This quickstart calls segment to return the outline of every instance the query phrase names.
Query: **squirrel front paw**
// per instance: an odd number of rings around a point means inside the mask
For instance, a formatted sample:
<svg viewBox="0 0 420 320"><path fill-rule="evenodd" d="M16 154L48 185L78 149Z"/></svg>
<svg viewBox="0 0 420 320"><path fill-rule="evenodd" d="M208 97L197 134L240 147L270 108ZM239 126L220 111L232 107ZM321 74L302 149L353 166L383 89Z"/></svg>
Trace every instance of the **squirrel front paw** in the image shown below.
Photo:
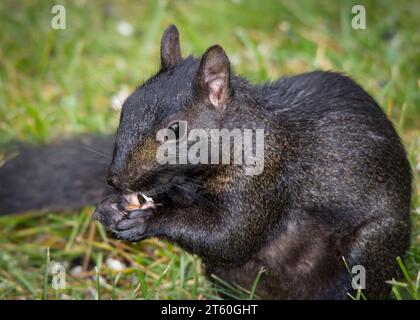
<svg viewBox="0 0 420 320"><path fill-rule="evenodd" d="M107 230L111 232L115 231L118 224L124 217L126 214L118 204L120 200L120 195L116 194L111 194L104 199L97 205L95 210L92 216L93 219L99 221Z"/></svg>
<svg viewBox="0 0 420 320"><path fill-rule="evenodd" d="M133 242L139 241L148 237L148 229L149 221L153 214L156 208L153 202L149 201L142 205L134 206L127 204L127 197L119 195L113 194L104 199L96 208L92 218L102 223L107 230L117 239L126 240Z"/></svg>
<svg viewBox="0 0 420 320"><path fill-rule="evenodd" d="M148 232L148 227L150 224L150 219L155 211L155 207L150 207L146 209L137 209L128 213L116 226L116 230L112 232L113 236L118 239L131 241L132 242L136 242L144 239L150 236Z"/></svg>

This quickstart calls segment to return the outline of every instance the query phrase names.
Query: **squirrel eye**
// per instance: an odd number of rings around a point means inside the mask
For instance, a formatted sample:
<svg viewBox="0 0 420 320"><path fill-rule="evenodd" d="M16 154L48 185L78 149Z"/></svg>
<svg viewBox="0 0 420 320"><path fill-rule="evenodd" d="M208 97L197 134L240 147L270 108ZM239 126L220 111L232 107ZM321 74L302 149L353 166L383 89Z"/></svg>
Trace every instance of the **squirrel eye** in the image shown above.
<svg viewBox="0 0 420 320"><path fill-rule="evenodd" d="M179 140L180 136L180 132L179 131L180 129L179 122L175 122L171 124L171 125L167 128L171 130L175 133L176 139L177 140Z"/></svg>

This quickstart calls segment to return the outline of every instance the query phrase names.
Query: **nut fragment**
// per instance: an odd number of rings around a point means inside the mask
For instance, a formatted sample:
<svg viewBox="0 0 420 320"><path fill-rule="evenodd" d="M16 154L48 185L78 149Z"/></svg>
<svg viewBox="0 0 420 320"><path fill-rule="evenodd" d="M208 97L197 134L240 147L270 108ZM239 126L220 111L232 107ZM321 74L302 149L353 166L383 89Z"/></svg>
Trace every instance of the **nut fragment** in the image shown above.
<svg viewBox="0 0 420 320"><path fill-rule="evenodd" d="M128 205L140 207L140 202L136 193L129 193L131 194L126 194L123 196L126 201L128 204Z"/></svg>
<svg viewBox="0 0 420 320"><path fill-rule="evenodd" d="M150 197L149 197L142 193L140 193L142 196L146 201L146 202L150 202L154 203L153 199Z"/></svg>
<svg viewBox="0 0 420 320"><path fill-rule="evenodd" d="M131 212L132 211L141 209L146 210L144 209L154 208L155 206L153 199L141 193L140 194L146 202L142 203L140 201L137 193L129 193L131 194L126 194L123 196L125 201L124 207L127 211Z"/></svg>
<svg viewBox="0 0 420 320"><path fill-rule="evenodd" d="M146 201L141 207L142 210L146 210L152 208L156 208L156 206L152 198L145 195L146 194L140 193L141 195L144 199Z"/></svg>

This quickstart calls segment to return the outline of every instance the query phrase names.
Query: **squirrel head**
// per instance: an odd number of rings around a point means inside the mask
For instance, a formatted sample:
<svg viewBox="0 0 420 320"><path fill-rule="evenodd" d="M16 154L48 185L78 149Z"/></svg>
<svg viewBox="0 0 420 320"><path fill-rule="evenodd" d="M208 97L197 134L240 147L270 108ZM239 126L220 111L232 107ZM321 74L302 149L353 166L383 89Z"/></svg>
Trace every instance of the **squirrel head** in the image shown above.
<svg viewBox="0 0 420 320"><path fill-rule="evenodd" d="M171 183L181 184L185 182L184 177L190 179L195 173L203 170L210 170L210 164L204 168L199 165L160 165L156 159L156 154L161 142L156 141L157 131L168 128L176 132L180 121L186 121L189 129L221 129L233 124L234 120L237 115L235 111L238 107L233 98L235 94L231 72L230 62L223 48L218 45L210 46L199 60L190 56L183 60L181 53L178 29L171 24L162 35L160 51L161 57L161 66L159 71L130 95L124 103L117 132L112 162L109 168L108 181L110 185L123 191L135 191L148 192L164 185L169 188ZM235 80L239 86L246 86L245 81L239 78Z"/></svg>

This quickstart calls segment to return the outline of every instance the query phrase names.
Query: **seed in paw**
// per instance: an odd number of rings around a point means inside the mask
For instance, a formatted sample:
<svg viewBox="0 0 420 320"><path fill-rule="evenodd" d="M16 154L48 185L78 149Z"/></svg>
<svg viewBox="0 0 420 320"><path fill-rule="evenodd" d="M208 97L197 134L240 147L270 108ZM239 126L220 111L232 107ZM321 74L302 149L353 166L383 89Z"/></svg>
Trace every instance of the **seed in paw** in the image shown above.
<svg viewBox="0 0 420 320"><path fill-rule="evenodd" d="M131 193L123 196L126 203L125 202L124 208L128 211L130 212L136 210L140 210L138 209L144 210L151 209L156 207L154 202L152 198L140 193L140 194L146 202L142 203L140 201L137 193Z"/></svg>

